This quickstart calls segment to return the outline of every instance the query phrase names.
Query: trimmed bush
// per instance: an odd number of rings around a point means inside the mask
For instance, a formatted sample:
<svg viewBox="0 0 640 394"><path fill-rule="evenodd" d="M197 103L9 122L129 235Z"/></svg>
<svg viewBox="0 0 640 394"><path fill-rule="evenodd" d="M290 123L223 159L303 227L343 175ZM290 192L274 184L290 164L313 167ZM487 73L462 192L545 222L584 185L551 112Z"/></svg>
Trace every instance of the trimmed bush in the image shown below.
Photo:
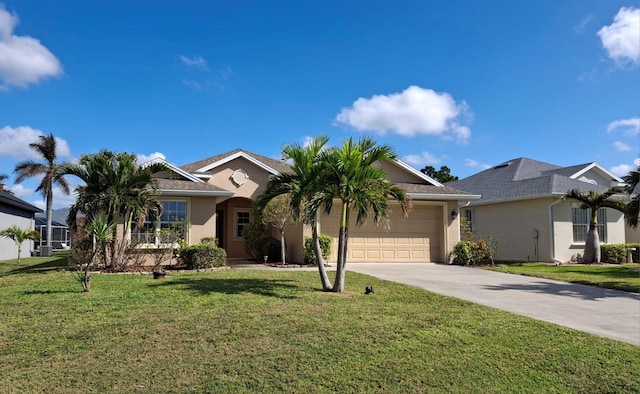
<svg viewBox="0 0 640 394"><path fill-rule="evenodd" d="M312 237L305 237L304 250L304 262L307 264L317 264L315 250ZM329 236L320 234L318 238L319 238L322 256L326 259L330 256L332 248L332 243L333 239Z"/></svg>
<svg viewBox="0 0 640 394"><path fill-rule="evenodd" d="M626 245L622 244L602 244L601 247L601 262L605 263L616 264L622 264L626 262L627 258L627 250Z"/></svg>
<svg viewBox="0 0 640 394"><path fill-rule="evenodd" d="M473 265L486 258L489 254L489 249L485 241L482 239L476 242L470 241L461 241L456 244L453 251L454 257L452 263L458 265Z"/></svg>
<svg viewBox="0 0 640 394"><path fill-rule="evenodd" d="M218 238L214 237L204 237L200 239L200 244L206 244L211 245L218 246Z"/></svg>
<svg viewBox="0 0 640 394"><path fill-rule="evenodd" d="M268 261L272 262L281 261L281 246L280 241L272 237L268 232L267 227L259 223L254 222L244 226L242 234L245 242L244 246L246 251L254 260L263 261L263 256L268 256Z"/></svg>
<svg viewBox="0 0 640 394"><path fill-rule="evenodd" d="M226 265L226 252L224 249L208 244L200 244L198 245L187 246L180 249L180 257L182 261L187 267L189 269L195 269L219 267Z"/></svg>

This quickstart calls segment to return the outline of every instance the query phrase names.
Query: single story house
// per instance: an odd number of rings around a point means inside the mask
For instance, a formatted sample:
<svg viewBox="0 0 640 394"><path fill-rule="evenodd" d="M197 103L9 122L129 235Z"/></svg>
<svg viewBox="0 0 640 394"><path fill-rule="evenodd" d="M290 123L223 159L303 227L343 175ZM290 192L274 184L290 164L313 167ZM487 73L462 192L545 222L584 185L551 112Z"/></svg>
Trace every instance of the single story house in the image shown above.
<svg viewBox="0 0 640 394"><path fill-rule="evenodd" d="M42 210L17 197L7 190L0 189L0 230L4 230L13 225L16 225L23 229L34 229L35 219L35 214L42 211ZM0 237L0 260L17 259L17 248L14 241L4 237ZM23 251L28 251L33 250L34 242L29 240L24 242L22 247Z"/></svg>
<svg viewBox="0 0 640 394"><path fill-rule="evenodd" d="M580 208L577 202L562 197L571 189L577 189L583 192L593 191L601 193L612 187L622 187L623 180L595 162L565 167L526 158L518 158L505 162L466 178L445 185L475 194L481 194L482 198L470 201L459 210L475 236L481 238L494 237L498 243L497 259L520 261L566 262L578 259L583 252L586 234L589 226L589 212ZM604 208L598 211L598 229L601 243L625 243L625 226L623 213L609 208Z"/></svg>
<svg viewBox="0 0 640 394"><path fill-rule="evenodd" d="M263 191L270 176L290 171L290 164L240 149L231 151L181 166L177 166L160 159L168 168L166 172L157 174L160 198L164 208L162 218L156 223L146 223L142 230L133 233L132 238L152 244L156 228L166 228L176 221L188 221L189 225L185 237L188 244L198 244L203 237L216 237L230 259L245 259L249 257L245 251L242 236L242 227L253 220L252 204ZM350 228L349 262L446 262L450 252L459 240L458 206L481 197L445 186L401 161L378 163L387 171L390 180L403 188L412 200L413 208L408 217L404 219L400 209L392 209L390 223L384 227L376 227L371 222L357 228L354 222ZM304 236L310 236L310 229L302 225L292 225L286 232L288 261L302 263ZM320 217L320 232L334 237L334 249L329 261L336 259L339 209L334 207L332 215Z"/></svg>

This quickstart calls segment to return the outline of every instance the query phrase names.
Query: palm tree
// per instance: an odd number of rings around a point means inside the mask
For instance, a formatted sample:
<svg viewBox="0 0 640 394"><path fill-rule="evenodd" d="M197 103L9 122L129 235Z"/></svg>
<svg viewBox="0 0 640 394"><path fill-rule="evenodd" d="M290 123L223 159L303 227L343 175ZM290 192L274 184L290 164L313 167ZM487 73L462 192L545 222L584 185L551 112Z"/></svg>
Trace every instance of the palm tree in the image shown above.
<svg viewBox="0 0 640 394"><path fill-rule="evenodd" d="M316 260L323 289L327 291L332 287L325 268L325 262L322 255L318 233L317 210L307 205L322 185L319 156L328 141L328 136L320 136L315 138L307 145L303 147L299 143L287 145L282 150L282 160L292 160L291 172L281 173L270 178L267 184L266 189L257 199L255 205L257 211L262 212L269 202L276 197L285 194L289 195L292 217L297 220L302 218L304 223L312 226L312 237L316 254Z"/></svg>
<svg viewBox="0 0 640 394"><path fill-rule="evenodd" d="M597 193L593 191L586 193L574 189L567 192L564 197L578 201L581 209L590 209L590 214L589 229L586 238L583 256L583 262L588 264L599 263L601 255L599 236L597 230L597 211L601 208L613 208L624 213L625 207L622 202L610 199L614 195L619 192L614 189L610 189L603 193Z"/></svg>
<svg viewBox="0 0 640 394"><path fill-rule="evenodd" d="M48 136L43 135L39 136L39 141L29 144L30 148L36 152L44 159L45 163L41 163L31 160L26 160L17 164L14 170L16 176L15 183L20 183L27 178L42 176L42 180L36 190L40 192L46 201L46 249L40 251L46 255L50 255L52 242L52 223L53 185L59 186L62 192L68 195L70 190L67 182L59 170L60 166L56 161L57 157L57 143L55 138L51 132Z"/></svg>
<svg viewBox="0 0 640 394"><path fill-rule="evenodd" d="M625 210L625 218L626 222L630 227L637 228L640 216L640 193L633 194L640 183L640 165L622 179L626 182L625 192L631 195L631 200L627 204Z"/></svg>
<svg viewBox="0 0 640 394"><path fill-rule="evenodd" d="M142 166L136 164L136 155L126 153L115 153L104 150L96 154L83 155L77 164L66 165L60 170L66 174L74 175L83 180L85 184L76 188L77 199L75 204L71 207L67 221L71 226L75 226L78 212L83 212L86 216L88 224L92 222L97 215L102 214L106 215L112 223L124 223L121 237L117 237L117 227L113 228L112 244L110 262L105 261L106 265L111 267L122 262L132 227L143 223L148 216L158 217L163 207L157 198L157 179L154 174L166 169L164 164L158 163Z"/></svg>
<svg viewBox="0 0 640 394"><path fill-rule="evenodd" d="M387 145L379 145L371 138L363 137L357 143L351 138L345 140L342 147L323 151L320 158L321 167L323 176L321 187L309 204L314 210L323 207L324 214L330 214L335 198L341 202L341 213L338 243L336 277L332 291L339 292L344 291L344 279L347 256L348 234L351 212L356 213L356 225L363 225L369 216L373 215L373 221L377 225L388 220L391 199L399 202L402 212L406 216L410 209L410 201L403 190L389 181L386 172L374 164L382 160L392 161L397 157L393 149Z"/></svg>
<svg viewBox="0 0 640 394"><path fill-rule="evenodd" d="M8 178L9 177L5 174L0 174L0 190L5 190L5 183L4 183Z"/></svg>
<svg viewBox="0 0 640 394"><path fill-rule="evenodd" d="M26 240L40 240L40 234L34 230L28 229L23 230L16 225L13 225L8 228L4 230L0 231L0 236L5 237L11 239L16 243L18 250L17 263L19 266L21 257L22 243Z"/></svg>

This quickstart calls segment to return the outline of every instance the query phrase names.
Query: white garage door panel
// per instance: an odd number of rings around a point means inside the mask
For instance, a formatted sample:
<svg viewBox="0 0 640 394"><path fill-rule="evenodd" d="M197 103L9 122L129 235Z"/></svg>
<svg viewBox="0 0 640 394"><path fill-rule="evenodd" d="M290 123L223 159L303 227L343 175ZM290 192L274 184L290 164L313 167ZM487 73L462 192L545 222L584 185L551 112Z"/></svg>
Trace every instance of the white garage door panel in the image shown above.
<svg viewBox="0 0 640 394"><path fill-rule="evenodd" d="M441 229L441 214L442 208L437 206L414 206L409 218L403 218L399 212L392 212L389 229L382 226L377 227L369 222L359 228L353 223L349 229L348 261L357 262L425 262L440 259ZM337 245L339 214L337 209L331 216L322 218L321 232L334 237L334 246L331 258L334 262L337 257Z"/></svg>

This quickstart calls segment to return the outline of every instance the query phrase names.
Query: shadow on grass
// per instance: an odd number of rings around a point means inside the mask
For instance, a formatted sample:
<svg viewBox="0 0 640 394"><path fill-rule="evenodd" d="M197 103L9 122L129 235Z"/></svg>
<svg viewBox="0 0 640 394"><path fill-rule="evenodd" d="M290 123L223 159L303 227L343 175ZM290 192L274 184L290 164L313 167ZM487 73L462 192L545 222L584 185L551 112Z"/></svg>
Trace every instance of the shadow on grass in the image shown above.
<svg viewBox="0 0 640 394"><path fill-rule="evenodd" d="M58 258L48 259L42 262L30 262L26 264L16 265L5 265L4 267L0 267L0 277L17 274L39 273L40 274L59 270L68 266L68 263L66 257L60 257Z"/></svg>
<svg viewBox="0 0 640 394"><path fill-rule="evenodd" d="M569 283L534 282L527 284L488 285L483 288L496 291L514 290L571 297L595 301L606 298L629 298L635 300L640 300L640 295L623 291L579 284Z"/></svg>
<svg viewBox="0 0 640 394"><path fill-rule="evenodd" d="M149 286L171 286L182 287L192 291L198 292L204 295L212 293L219 293L231 295L235 295L248 293L252 294L285 299L295 299L296 297L290 294L285 294L301 289L301 287L288 282L295 282L291 280L257 279L233 279L211 278L186 278L169 279L153 283Z"/></svg>

